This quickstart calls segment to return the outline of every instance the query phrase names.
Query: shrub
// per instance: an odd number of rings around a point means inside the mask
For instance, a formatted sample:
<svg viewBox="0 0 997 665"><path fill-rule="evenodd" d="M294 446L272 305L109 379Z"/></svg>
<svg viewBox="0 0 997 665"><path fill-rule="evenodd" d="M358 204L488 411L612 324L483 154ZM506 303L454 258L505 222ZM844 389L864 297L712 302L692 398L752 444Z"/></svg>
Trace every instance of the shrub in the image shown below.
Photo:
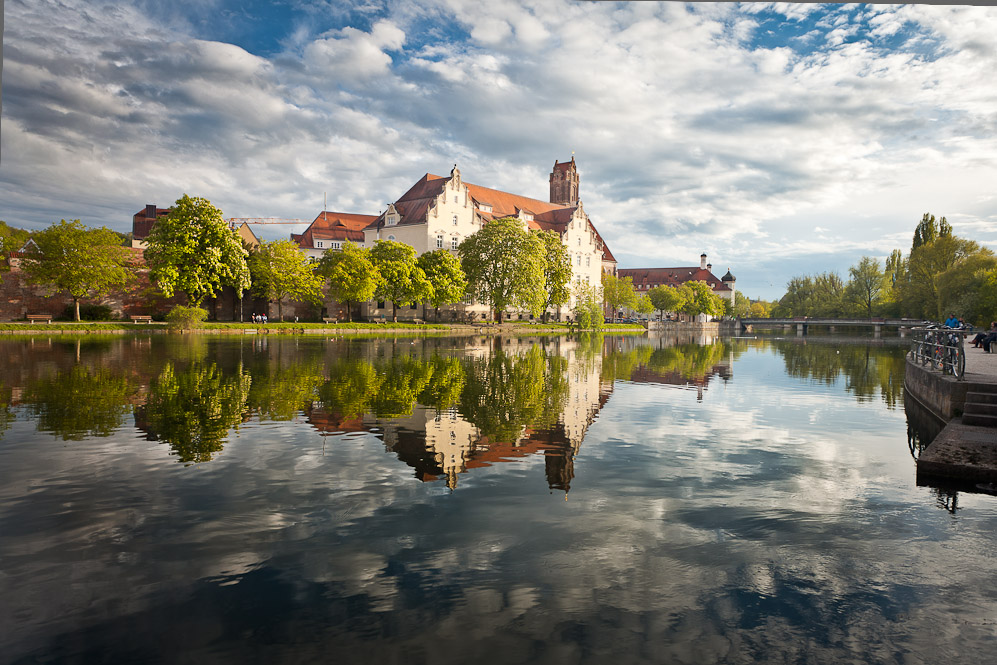
<svg viewBox="0 0 997 665"><path fill-rule="evenodd" d="M208 315L207 310L197 307L189 307L178 305L166 315L166 320L171 329L175 329L188 331L200 327L203 322L207 319Z"/></svg>
<svg viewBox="0 0 997 665"><path fill-rule="evenodd" d="M108 321L112 320L112 310L110 306L93 304L80 304L80 317L81 321ZM58 319L70 321L74 320L75 311L73 305L67 305Z"/></svg>

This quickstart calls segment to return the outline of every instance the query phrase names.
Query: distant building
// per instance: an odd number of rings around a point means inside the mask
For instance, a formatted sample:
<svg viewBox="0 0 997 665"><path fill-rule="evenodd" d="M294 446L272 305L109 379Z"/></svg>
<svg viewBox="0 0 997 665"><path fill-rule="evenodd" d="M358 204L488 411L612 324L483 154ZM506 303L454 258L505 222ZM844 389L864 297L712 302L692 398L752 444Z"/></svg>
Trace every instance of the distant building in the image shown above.
<svg viewBox="0 0 997 665"><path fill-rule="evenodd" d="M291 234L291 241L297 243L301 251L310 258L319 259L327 249L339 250L344 242L349 241L361 246L365 245L364 229L375 221L379 216L351 213L329 212L321 212L302 234Z"/></svg>
<svg viewBox="0 0 997 665"><path fill-rule="evenodd" d="M690 281L702 281L709 285L715 294L734 304L736 279L729 270L722 278L718 278L712 271L712 265L707 262L707 255L703 252L700 265L691 267L676 267L654 268L618 269L616 275L620 278L631 277L634 288L638 295L646 293L651 289L657 286L665 286L678 287Z"/></svg>

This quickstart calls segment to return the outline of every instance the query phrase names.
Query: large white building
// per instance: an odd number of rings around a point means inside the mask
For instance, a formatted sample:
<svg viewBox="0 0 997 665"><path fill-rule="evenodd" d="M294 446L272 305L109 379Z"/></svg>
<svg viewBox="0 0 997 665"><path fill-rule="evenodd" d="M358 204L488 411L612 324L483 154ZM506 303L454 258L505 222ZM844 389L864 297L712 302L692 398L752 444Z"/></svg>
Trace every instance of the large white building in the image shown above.
<svg viewBox="0 0 997 665"><path fill-rule="evenodd" d="M569 163L555 163L549 178L550 202L483 187L465 181L456 165L447 176L426 174L377 217L339 213L322 213L302 235L292 237L308 255L318 256L329 247L336 248L347 240L359 241L359 225L364 218L371 220L363 227L363 245L370 248L378 240L393 240L411 245L418 254L444 248L455 252L462 241L494 219L516 216L527 229L549 230L557 233L569 251L572 267L572 283L600 286L602 271L615 272L615 259L588 216L578 195L579 175L573 157ZM365 315L374 317L391 315L391 303L372 303L366 307ZM425 309L420 306L414 309L398 308L399 318L423 318ZM468 302L457 308L481 313L488 309L484 305ZM573 295L571 301L553 314L558 317L569 315L575 304Z"/></svg>

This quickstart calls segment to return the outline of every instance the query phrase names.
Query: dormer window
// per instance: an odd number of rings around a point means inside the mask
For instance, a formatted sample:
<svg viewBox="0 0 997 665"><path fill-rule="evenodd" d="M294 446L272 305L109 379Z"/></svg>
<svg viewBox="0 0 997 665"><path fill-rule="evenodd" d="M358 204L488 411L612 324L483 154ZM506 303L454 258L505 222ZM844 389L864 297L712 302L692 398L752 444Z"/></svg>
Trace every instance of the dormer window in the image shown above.
<svg viewBox="0 0 997 665"><path fill-rule="evenodd" d="M531 213L524 211L522 211L522 216L525 221L533 221L535 216Z"/></svg>
<svg viewBox="0 0 997 665"><path fill-rule="evenodd" d="M488 213L492 213L493 209L491 205L486 203L479 203L478 207L480 211Z"/></svg>
<svg viewBox="0 0 997 665"><path fill-rule="evenodd" d="M393 226L397 224L399 220L398 215L394 214L388 214L385 218L385 226Z"/></svg>
<svg viewBox="0 0 997 665"><path fill-rule="evenodd" d="M318 248L323 248L324 246L324 242L320 240L317 240L315 245L317 249Z"/></svg>
<svg viewBox="0 0 997 665"><path fill-rule="evenodd" d="M337 241L333 241L332 243L331 241L331 248L335 250L337 250L341 249L341 243Z"/></svg>

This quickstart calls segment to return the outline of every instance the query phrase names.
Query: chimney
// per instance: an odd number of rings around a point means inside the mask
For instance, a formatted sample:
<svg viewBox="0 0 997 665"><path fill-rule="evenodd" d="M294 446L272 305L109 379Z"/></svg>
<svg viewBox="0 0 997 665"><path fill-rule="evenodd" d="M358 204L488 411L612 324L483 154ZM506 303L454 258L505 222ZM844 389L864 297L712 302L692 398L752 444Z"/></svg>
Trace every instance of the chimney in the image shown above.
<svg viewBox="0 0 997 665"><path fill-rule="evenodd" d="M700 259L701 257L701 263L700 265L701 269L707 269L707 253L702 253Z"/></svg>
<svg viewBox="0 0 997 665"><path fill-rule="evenodd" d="M708 263L706 267L706 270L712 272L712 264Z"/></svg>

